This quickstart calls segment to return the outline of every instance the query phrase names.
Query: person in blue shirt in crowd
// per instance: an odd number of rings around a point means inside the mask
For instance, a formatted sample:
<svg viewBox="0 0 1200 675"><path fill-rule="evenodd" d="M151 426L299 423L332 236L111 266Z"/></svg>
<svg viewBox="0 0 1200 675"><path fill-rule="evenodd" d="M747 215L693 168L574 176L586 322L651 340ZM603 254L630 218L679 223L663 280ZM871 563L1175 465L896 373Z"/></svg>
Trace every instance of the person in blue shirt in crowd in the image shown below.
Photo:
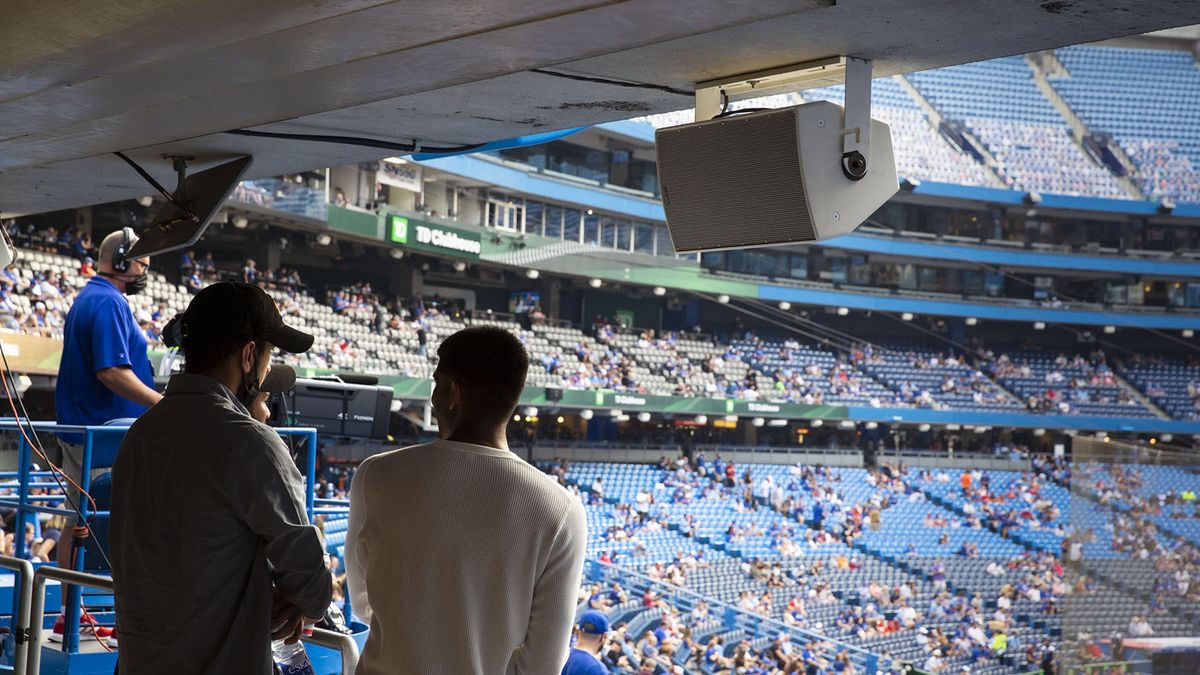
<svg viewBox="0 0 1200 675"><path fill-rule="evenodd" d="M163 397L154 387L152 367L148 357L146 337L136 321L126 296L143 292L148 280L149 258L132 259L127 255L138 239L128 227L106 236L100 246L98 272L79 293L66 318L62 356L55 395L56 420L62 425L101 425L116 418L137 418ZM62 453L62 469L76 482L82 478L83 434L60 434L59 443ZM66 537L58 548L58 565L69 568L73 546ZM68 497L79 506L79 491L68 484Z"/></svg>
<svg viewBox="0 0 1200 675"><path fill-rule="evenodd" d="M604 613L597 611L586 611L580 618L576 627L576 643L571 649L561 675L607 675L608 670L600 660L599 653L610 630L610 621Z"/></svg>

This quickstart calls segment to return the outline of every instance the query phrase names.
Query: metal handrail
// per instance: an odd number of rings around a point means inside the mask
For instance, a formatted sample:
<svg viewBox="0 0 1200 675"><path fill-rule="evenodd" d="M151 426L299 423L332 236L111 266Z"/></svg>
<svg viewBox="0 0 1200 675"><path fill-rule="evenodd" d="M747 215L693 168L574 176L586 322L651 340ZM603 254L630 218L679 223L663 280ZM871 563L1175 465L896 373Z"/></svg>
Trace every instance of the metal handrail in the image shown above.
<svg viewBox="0 0 1200 675"><path fill-rule="evenodd" d="M315 645L337 650L340 654L342 663L341 670L342 675L353 675L357 667L359 656L358 646L353 637L343 633L322 629L314 628L311 634L302 636L301 641Z"/></svg>
<svg viewBox="0 0 1200 675"><path fill-rule="evenodd" d="M41 654L41 634L44 622L45 600L45 585L48 580L55 580L64 585L76 585L99 589L112 593L114 589L112 578L50 566L44 566L37 569L33 576L31 594L31 608L29 622L28 639L30 646L25 675L39 675ZM20 671L14 668L14 673L19 675Z"/></svg>
<svg viewBox="0 0 1200 675"><path fill-rule="evenodd" d="M0 567L16 571L20 575L14 587L15 595L14 601L15 606L12 629L15 642L13 669L14 675L24 675L30 648L30 616L35 572L31 563L27 560L6 556L0 556Z"/></svg>

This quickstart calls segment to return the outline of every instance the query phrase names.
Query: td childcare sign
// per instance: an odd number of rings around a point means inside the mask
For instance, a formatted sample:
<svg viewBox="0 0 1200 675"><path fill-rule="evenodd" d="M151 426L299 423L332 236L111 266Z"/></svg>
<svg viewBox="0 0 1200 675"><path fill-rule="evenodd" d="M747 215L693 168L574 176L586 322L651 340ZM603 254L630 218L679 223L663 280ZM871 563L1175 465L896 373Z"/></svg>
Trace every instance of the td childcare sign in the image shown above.
<svg viewBox="0 0 1200 675"><path fill-rule="evenodd" d="M477 233L424 222L397 215L390 215L388 222L388 239L393 243L416 249L462 257L477 259L482 251L481 236Z"/></svg>

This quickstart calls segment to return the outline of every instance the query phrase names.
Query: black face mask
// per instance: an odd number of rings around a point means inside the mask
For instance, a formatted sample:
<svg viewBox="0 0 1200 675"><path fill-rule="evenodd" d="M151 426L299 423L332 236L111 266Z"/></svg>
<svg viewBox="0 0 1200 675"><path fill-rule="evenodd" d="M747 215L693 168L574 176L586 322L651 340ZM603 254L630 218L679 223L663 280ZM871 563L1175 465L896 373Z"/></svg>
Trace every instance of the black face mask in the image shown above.
<svg viewBox="0 0 1200 675"><path fill-rule="evenodd" d="M130 296L142 293L146 288L148 284L148 274L143 274L133 278L133 279L124 282L125 288L125 294Z"/></svg>
<svg viewBox="0 0 1200 675"><path fill-rule="evenodd" d="M243 374L237 397L248 411L260 392L261 382L258 377L258 365L259 361L256 353L250 372Z"/></svg>

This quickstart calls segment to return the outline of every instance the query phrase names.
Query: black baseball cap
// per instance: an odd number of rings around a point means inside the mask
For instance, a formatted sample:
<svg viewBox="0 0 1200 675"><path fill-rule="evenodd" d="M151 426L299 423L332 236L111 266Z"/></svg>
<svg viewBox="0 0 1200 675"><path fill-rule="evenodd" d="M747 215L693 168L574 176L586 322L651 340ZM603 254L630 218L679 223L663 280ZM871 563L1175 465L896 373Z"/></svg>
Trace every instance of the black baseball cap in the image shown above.
<svg viewBox="0 0 1200 675"><path fill-rule="evenodd" d="M314 341L313 336L286 325L273 299L260 287L240 282L218 282L205 288L195 295L180 319L180 332L184 341L230 334L243 335L251 339L264 340L287 352L302 353L310 349Z"/></svg>
<svg viewBox="0 0 1200 675"><path fill-rule="evenodd" d="M280 364L273 364L268 374L259 387L259 391L274 394L287 392L295 386L296 378L295 370L291 366Z"/></svg>

